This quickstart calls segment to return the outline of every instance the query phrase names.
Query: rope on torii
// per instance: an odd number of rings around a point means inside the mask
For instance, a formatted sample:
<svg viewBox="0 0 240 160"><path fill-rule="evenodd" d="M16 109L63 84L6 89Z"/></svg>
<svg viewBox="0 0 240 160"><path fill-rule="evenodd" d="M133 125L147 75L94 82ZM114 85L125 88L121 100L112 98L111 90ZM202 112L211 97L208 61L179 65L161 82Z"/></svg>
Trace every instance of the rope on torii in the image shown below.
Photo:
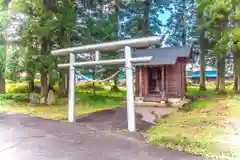
<svg viewBox="0 0 240 160"><path fill-rule="evenodd" d="M112 79L118 75L121 71L123 71L124 68L120 68L119 70L110 76L102 80L94 80L90 78L89 79L86 75L85 77L83 74L82 75L80 71L75 69L75 72L80 76L88 81L93 82L100 83L108 81Z"/></svg>
<svg viewBox="0 0 240 160"><path fill-rule="evenodd" d="M120 72L125 70L125 69L129 67L120 67L119 70L118 70L113 74L106 78L101 80L96 80L98 79L92 80L94 79L89 78L81 73L82 72L76 69L75 70L76 74L77 74L81 77L85 79L85 80L90 82L101 83L106 82L112 79L117 76ZM135 68L128 68L133 70Z"/></svg>

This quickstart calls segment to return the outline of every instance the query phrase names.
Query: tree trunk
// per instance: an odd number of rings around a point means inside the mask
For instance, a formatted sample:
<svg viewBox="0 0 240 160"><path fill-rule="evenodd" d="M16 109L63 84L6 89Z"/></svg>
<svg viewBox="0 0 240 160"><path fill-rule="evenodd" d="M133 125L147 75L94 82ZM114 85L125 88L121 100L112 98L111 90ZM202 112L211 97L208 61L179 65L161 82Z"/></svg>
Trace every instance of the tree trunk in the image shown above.
<svg viewBox="0 0 240 160"><path fill-rule="evenodd" d="M205 67L205 53L204 49L201 49L200 58L200 83L199 90L201 91L205 91L206 89L206 82Z"/></svg>
<svg viewBox="0 0 240 160"><path fill-rule="evenodd" d="M53 87L52 86L54 85L53 78L51 73L48 73L48 82L49 86Z"/></svg>
<svg viewBox="0 0 240 160"><path fill-rule="evenodd" d="M186 30L186 24L187 26L186 21L186 17L187 19L186 14L187 9L185 8L187 8L186 5L186 0L182 0L183 6L182 11L182 15L181 22L182 20L181 24L182 23L181 25L183 26L182 31L182 46L186 46L187 42L186 44L186 38L187 34L186 36L187 31Z"/></svg>
<svg viewBox="0 0 240 160"><path fill-rule="evenodd" d="M65 80L66 82L66 74L62 71L60 71L59 76L59 91L58 95L59 97L63 97L67 96L66 85Z"/></svg>
<svg viewBox="0 0 240 160"><path fill-rule="evenodd" d="M187 9L186 4L186 0L184 0L182 1L183 5L182 15L183 13L182 18L182 24L183 28L182 33L182 46L186 47L187 44L186 39L186 35L187 37L186 32L187 34L186 28L186 24L187 26L186 21L186 17L187 19L186 14L186 10L187 12L186 7ZM186 77L186 65L184 65L184 80L185 90L187 93L187 88L188 88L186 80L187 80Z"/></svg>
<svg viewBox="0 0 240 160"><path fill-rule="evenodd" d="M96 95L96 86L95 86L95 82L92 83L92 93L93 95ZM95 71L92 73L92 77L94 81L96 77L96 74ZM94 69L95 70L95 69Z"/></svg>
<svg viewBox="0 0 240 160"><path fill-rule="evenodd" d="M35 87L34 83L34 79L30 79L28 82L28 89L29 93L30 93L34 92Z"/></svg>
<svg viewBox="0 0 240 160"><path fill-rule="evenodd" d="M233 90L236 94L238 91L238 87L239 89L238 85L239 81L238 83L238 76L234 74L234 81Z"/></svg>
<svg viewBox="0 0 240 160"><path fill-rule="evenodd" d="M237 79L238 82L237 87L238 85L237 93L240 93L240 76L238 76Z"/></svg>
<svg viewBox="0 0 240 160"><path fill-rule="evenodd" d="M41 90L41 98L40 103L46 103L47 98L48 94L48 82L47 73L45 72L41 72L40 75Z"/></svg>
<svg viewBox="0 0 240 160"><path fill-rule="evenodd" d="M216 82L216 86L215 91L218 91L219 89L219 82L220 84L219 78L219 74L217 72Z"/></svg>
<svg viewBox="0 0 240 160"><path fill-rule="evenodd" d="M117 90L118 90L118 77L116 75L114 78L114 85Z"/></svg>
<svg viewBox="0 0 240 160"><path fill-rule="evenodd" d="M233 91L236 92L238 91L238 82L237 67L237 53L236 52L234 53L233 54L234 68L233 67L234 80Z"/></svg>
<svg viewBox="0 0 240 160"><path fill-rule="evenodd" d="M5 93L5 79L1 73L0 76L0 93Z"/></svg>
<svg viewBox="0 0 240 160"><path fill-rule="evenodd" d="M199 90L201 91L205 91L206 89L206 85L205 80L206 82L205 67L205 48L206 44L204 36L204 31L202 31L204 30L200 31L199 43L200 47L200 81ZM203 20L203 13L201 12L197 12L196 16L197 22L200 26L201 25Z"/></svg>
<svg viewBox="0 0 240 160"><path fill-rule="evenodd" d="M34 92L35 88L34 81L34 74L31 72L26 73L28 74L28 92L29 94L33 92Z"/></svg>
<svg viewBox="0 0 240 160"><path fill-rule="evenodd" d="M142 36L147 36L148 34L149 20L149 14L150 8L150 4L149 0L146 0L144 3L144 10L143 17L142 32Z"/></svg>
<svg viewBox="0 0 240 160"><path fill-rule="evenodd" d="M118 85L118 77L116 75L114 78L114 85L111 89L111 91L116 92L120 91L119 90Z"/></svg>
<svg viewBox="0 0 240 160"><path fill-rule="evenodd" d="M114 6L115 12L117 17L115 18L117 18L116 31L115 29L116 33L116 37L118 38L120 27L120 8L119 4L120 0L114 0Z"/></svg>
<svg viewBox="0 0 240 160"><path fill-rule="evenodd" d="M234 88L235 86L234 90L235 92L240 93L240 52L236 52L235 54L234 69Z"/></svg>
<svg viewBox="0 0 240 160"><path fill-rule="evenodd" d="M219 89L220 81L219 82L220 78L219 80L220 74L219 70L220 71L221 70L220 65L220 59L218 55L217 60L216 68L217 68L216 74L217 72L216 79L216 91L220 90Z"/></svg>
<svg viewBox="0 0 240 160"><path fill-rule="evenodd" d="M225 86L225 56L222 56L221 54L219 61L219 72L218 70L219 74L219 86L218 93L221 94L222 94L226 93Z"/></svg>

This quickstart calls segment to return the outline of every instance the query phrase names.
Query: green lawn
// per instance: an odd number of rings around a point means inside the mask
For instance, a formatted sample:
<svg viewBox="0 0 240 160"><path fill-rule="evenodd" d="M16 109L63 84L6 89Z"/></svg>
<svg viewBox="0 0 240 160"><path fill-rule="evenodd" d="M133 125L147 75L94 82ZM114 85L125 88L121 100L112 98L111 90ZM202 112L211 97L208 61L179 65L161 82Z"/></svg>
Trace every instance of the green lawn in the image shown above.
<svg viewBox="0 0 240 160"><path fill-rule="evenodd" d="M67 108L68 110L67 103L67 99L58 99L58 104L49 106L50 105L41 105L33 106L28 104L30 103L16 101L12 100L2 100L0 106L0 112L11 112L18 113L35 116L41 117L46 119L61 120L67 119ZM80 116L79 115L106 109L114 108L118 107L123 106L123 98L121 97L116 97L116 95L109 92L108 95L96 95L94 96L90 94L77 94L75 110L76 112L76 116Z"/></svg>
<svg viewBox="0 0 240 160"><path fill-rule="evenodd" d="M184 151L193 154L200 155L212 157L219 157L240 159L239 152L240 154L240 144L237 148L234 145L223 142L225 138L234 135L240 135L240 129L237 131L233 126L229 124L229 120L235 119L239 119L240 123L240 97L236 95L228 95L222 96L215 94L213 90L205 92L205 96L201 96L201 99L195 100L192 104L192 110L188 112L181 111L177 111L173 113L168 117L164 119L160 120L158 125L149 130L148 142L158 146L169 148L176 150ZM189 88L193 92L189 94L197 94L195 88ZM204 95L202 92L200 95ZM240 136L238 137L240 140Z"/></svg>
<svg viewBox="0 0 240 160"><path fill-rule="evenodd" d="M50 105L39 105L35 106L31 105L27 102L28 98L27 94L28 84L26 81L20 82L12 82L8 81L7 84L6 89L8 93L0 94L0 112L12 112L41 117L46 119L61 120L67 119L68 109L68 102L67 98L61 99L57 99L57 104L49 106ZM77 117L82 114L86 114L92 112L124 106L125 89L122 89L118 92L113 92L110 90L113 84L105 83L95 83L96 95L92 95L92 91L93 83L91 82L87 82L83 83L76 83L76 102L75 111ZM39 87L39 81L35 81L35 85ZM58 85L54 86L56 91L58 91ZM40 99L40 95L37 93L38 100Z"/></svg>

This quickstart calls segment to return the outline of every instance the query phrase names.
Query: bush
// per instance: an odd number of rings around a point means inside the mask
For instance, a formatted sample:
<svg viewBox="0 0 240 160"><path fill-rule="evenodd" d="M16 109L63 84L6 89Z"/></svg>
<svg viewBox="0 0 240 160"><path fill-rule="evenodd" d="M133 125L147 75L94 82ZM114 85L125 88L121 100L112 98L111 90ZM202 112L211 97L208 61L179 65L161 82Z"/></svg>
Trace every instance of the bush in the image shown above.
<svg viewBox="0 0 240 160"><path fill-rule="evenodd" d="M27 83L8 83L6 89L7 92L10 93L27 93L28 91L28 87Z"/></svg>
<svg viewBox="0 0 240 160"><path fill-rule="evenodd" d="M186 81L186 85L188 86L192 85L192 81L188 79Z"/></svg>
<svg viewBox="0 0 240 160"><path fill-rule="evenodd" d="M6 92L9 93L28 93L28 83L26 82L20 82L22 83L17 82L15 83L7 83ZM40 93L41 89L40 90L40 85L37 81L35 84L35 88L34 90L36 93Z"/></svg>
<svg viewBox="0 0 240 160"><path fill-rule="evenodd" d="M28 102L29 100L28 95L27 94L23 94L9 93L3 93L5 94L0 94L0 98L1 102L3 100L11 100L24 102Z"/></svg>
<svg viewBox="0 0 240 160"><path fill-rule="evenodd" d="M35 78L34 83L35 85L39 85L40 87L40 80L37 79L37 81Z"/></svg>
<svg viewBox="0 0 240 160"><path fill-rule="evenodd" d="M77 83L76 85L76 89L77 91L82 90L92 90L93 88L93 82L85 82L83 83ZM95 83L95 89L99 91L104 90L104 85L99 83Z"/></svg>

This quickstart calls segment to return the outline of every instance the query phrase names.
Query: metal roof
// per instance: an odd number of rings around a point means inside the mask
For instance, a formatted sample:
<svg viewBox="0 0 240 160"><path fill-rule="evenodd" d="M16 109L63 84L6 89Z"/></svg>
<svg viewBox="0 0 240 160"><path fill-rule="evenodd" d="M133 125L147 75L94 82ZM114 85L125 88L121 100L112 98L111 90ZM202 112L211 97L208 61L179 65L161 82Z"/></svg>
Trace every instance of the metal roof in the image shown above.
<svg viewBox="0 0 240 160"><path fill-rule="evenodd" d="M190 56L191 48L189 47L166 47L168 48L163 48L145 49L133 51L132 56L133 58L137 57L152 56L152 60L149 62L142 63L138 63L134 64L135 66L150 65L157 65L172 64L172 65L176 63L178 57L184 57L186 58Z"/></svg>
<svg viewBox="0 0 240 160"><path fill-rule="evenodd" d="M217 72L215 71L205 71L205 76L208 78L216 78L217 76ZM194 71L196 72L192 72L188 73L187 77L190 78L200 78L200 71ZM229 77L233 76L231 73L225 72L225 77Z"/></svg>

